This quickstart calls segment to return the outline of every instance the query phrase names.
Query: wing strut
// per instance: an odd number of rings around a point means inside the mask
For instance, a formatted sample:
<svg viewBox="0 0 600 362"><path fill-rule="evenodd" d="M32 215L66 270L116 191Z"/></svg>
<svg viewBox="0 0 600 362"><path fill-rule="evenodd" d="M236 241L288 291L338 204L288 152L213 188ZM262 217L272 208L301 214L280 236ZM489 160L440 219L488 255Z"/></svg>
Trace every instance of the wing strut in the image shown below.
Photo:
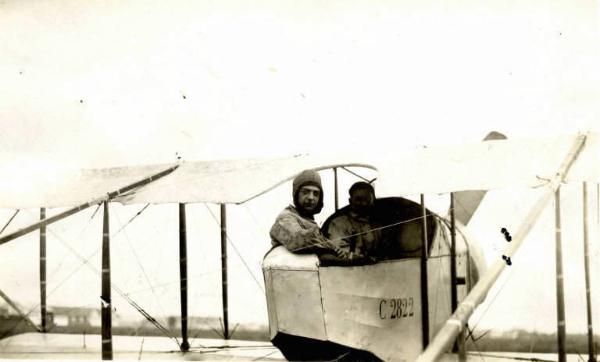
<svg viewBox="0 0 600 362"><path fill-rule="evenodd" d="M452 315L446 322L417 360L419 362L438 360L444 352L448 350L458 335L464 328L465 324L477 305L482 302L489 291L506 266L505 261L498 259L482 277ZM567 174L570 168L582 150L586 139L586 135L579 135L558 169L555 175L545 187L545 192L537 201L526 216L525 220L521 223L513 236L513 240L504 252L509 258L514 255L548 203L552 198Z"/></svg>
<svg viewBox="0 0 600 362"><path fill-rule="evenodd" d="M229 328L228 313L228 291L227 258L227 230L226 207L225 203L220 205L221 235L221 255L222 277L222 293L223 315L223 335L226 340L230 338Z"/></svg>
<svg viewBox="0 0 600 362"><path fill-rule="evenodd" d="M421 194L420 199L422 215L421 228L421 255L420 259L421 283L420 282L421 290L421 296L422 304L421 308L422 312L422 341L424 348L428 346L430 339L429 307L428 284L428 274L427 261L429 257L428 254L428 249L427 218L427 210L425 206L425 199L423 194Z"/></svg>
<svg viewBox="0 0 600 362"><path fill-rule="evenodd" d="M595 353L595 349L593 337L592 316L591 292L589 262L589 231L588 198L588 193L587 184L585 181L583 184L583 228L584 258L585 283L586 287L586 298L588 333L588 362L596 362Z"/></svg>
<svg viewBox="0 0 600 362"><path fill-rule="evenodd" d="M102 262L101 285L101 342L102 360L113 360L112 335L112 315L111 280L110 257L110 242L109 219L109 210L108 201L103 201L103 225L102 248Z"/></svg>
<svg viewBox="0 0 600 362"><path fill-rule="evenodd" d="M176 165L161 172L146 178L112 192L107 193L105 196L99 197L86 203L80 205L48 218L46 218L38 222L18 230L12 233L2 237L0 237L0 245L1 245L21 236L25 235L42 227L53 223L74 214L91 206L102 202L109 201L127 192L150 183L169 174L180 166Z"/></svg>
<svg viewBox="0 0 600 362"><path fill-rule="evenodd" d="M40 280L40 299L41 325L41 329L44 333L47 332L49 326L47 324L47 307L46 303L47 291L46 285L47 287L46 274L47 270L46 263L46 227L42 226L40 229L40 236L39 240L40 244L39 249L39 258L40 262L39 266ZM46 208L40 208L40 220L44 220L46 213Z"/></svg>
<svg viewBox="0 0 600 362"><path fill-rule="evenodd" d="M561 218L560 193L560 186L555 192L555 243L556 277L556 293L557 315L558 348L559 362L566 362L566 324L565 317L564 292L562 254L562 241Z"/></svg>
<svg viewBox="0 0 600 362"><path fill-rule="evenodd" d="M179 202L179 249L180 287L181 321L181 328L182 342L180 346L181 352L188 352L190 347L188 340L188 294L187 271L187 236L186 219L185 204Z"/></svg>

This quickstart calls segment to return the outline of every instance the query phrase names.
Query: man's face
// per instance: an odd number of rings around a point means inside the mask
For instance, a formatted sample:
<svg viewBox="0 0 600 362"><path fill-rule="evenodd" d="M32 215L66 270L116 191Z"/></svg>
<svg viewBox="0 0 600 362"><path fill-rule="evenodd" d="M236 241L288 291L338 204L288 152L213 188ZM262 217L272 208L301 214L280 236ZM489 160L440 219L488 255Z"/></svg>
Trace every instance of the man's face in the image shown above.
<svg viewBox="0 0 600 362"><path fill-rule="evenodd" d="M298 192L298 201L299 205L303 208L305 212L311 215L315 213L318 205L321 194L320 190L317 186L306 185L302 186Z"/></svg>
<svg viewBox="0 0 600 362"><path fill-rule="evenodd" d="M351 210L358 214L362 216L368 215L370 209L374 202L374 197L370 190L364 189L355 190L349 200Z"/></svg>

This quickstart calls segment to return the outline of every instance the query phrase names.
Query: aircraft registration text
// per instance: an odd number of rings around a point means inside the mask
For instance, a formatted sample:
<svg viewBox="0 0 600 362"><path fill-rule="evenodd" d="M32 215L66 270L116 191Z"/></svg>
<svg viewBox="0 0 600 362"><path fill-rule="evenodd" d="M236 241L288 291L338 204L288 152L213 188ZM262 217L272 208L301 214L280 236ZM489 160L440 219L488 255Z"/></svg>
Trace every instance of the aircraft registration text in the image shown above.
<svg viewBox="0 0 600 362"><path fill-rule="evenodd" d="M414 304L413 297L406 298L381 299L379 303L379 317L382 319L396 319L412 317L414 315L413 308Z"/></svg>

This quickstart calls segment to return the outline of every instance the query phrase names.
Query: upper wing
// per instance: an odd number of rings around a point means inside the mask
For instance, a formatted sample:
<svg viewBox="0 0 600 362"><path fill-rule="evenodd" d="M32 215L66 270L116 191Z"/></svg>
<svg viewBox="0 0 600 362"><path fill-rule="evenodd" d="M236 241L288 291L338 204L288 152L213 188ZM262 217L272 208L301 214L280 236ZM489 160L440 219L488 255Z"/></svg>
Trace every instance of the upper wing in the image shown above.
<svg viewBox="0 0 600 362"><path fill-rule="evenodd" d="M111 199L123 203L193 203L200 202L223 203L241 203L262 194L292 178L305 169L322 169L339 166L356 166L373 167L366 164L357 163L353 157L318 157L306 155L300 155L291 157L275 159L253 159L185 162L180 164L173 172ZM46 170L23 175L13 174L0 178L0 207L8 208L55 207L77 206L105 195L171 168L174 164L79 170Z"/></svg>
<svg viewBox="0 0 600 362"><path fill-rule="evenodd" d="M111 200L126 203L241 203L260 195L289 180L305 169L322 169L340 166L357 166L370 167L378 170L377 192L378 196L397 196L421 193L439 193L468 190L485 190L509 187L540 187L555 173L577 136L564 136L545 140L497 140L457 146L423 148L407 152L393 147L383 153L368 154L364 152L321 157L305 155L275 159L257 159L185 162L170 174L132 190ZM74 206L90 201L167 169L174 165L157 165L56 172L52 171L27 175L5 174L0 178L0 207L13 208ZM597 135L588 135L583 148L567 176L566 181L587 181L600 182L598 167L600 152Z"/></svg>
<svg viewBox="0 0 600 362"><path fill-rule="evenodd" d="M562 136L556 138L540 140L495 140L466 145L429 148L424 148L381 161L377 166L379 173L377 192L380 196L406 195L424 193L442 193L469 190L487 190L511 187L539 187L545 185L556 172L569 151L576 141L578 136ZM564 181L579 181L600 182L598 163L600 159L600 151L597 134L585 136L585 143L567 175Z"/></svg>
<svg viewBox="0 0 600 362"><path fill-rule="evenodd" d="M256 159L201 162L184 162L172 175L163 178L142 188L127 200L121 199L124 203L154 203L177 202L187 203L194 202L227 203L242 203L260 195L293 178L305 169L323 169L342 166L354 166L373 167L368 164L357 162L357 159L350 157L318 157L306 155L299 155L294 157L275 159Z"/></svg>

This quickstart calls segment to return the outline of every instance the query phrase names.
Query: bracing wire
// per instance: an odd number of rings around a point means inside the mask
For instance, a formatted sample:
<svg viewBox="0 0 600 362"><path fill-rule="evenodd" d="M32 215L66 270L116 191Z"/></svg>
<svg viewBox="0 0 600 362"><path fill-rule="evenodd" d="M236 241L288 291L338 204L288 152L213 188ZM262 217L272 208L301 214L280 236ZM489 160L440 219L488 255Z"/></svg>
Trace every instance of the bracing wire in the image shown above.
<svg viewBox="0 0 600 362"><path fill-rule="evenodd" d="M0 233L1 235L10 224L17 215L19 213L20 209L17 209L15 212L4 226L0 231Z"/></svg>
<svg viewBox="0 0 600 362"><path fill-rule="evenodd" d="M250 216L258 231L262 232L262 227L259 222L254 215L250 210L246 203L242 204L242 205L246 211Z"/></svg>
<svg viewBox="0 0 600 362"><path fill-rule="evenodd" d="M347 172L364 181L368 183L370 183L374 180L368 180L368 179L353 171L343 166L341 168Z"/></svg>
<svg viewBox="0 0 600 362"><path fill-rule="evenodd" d="M78 271L83 264L82 264L72 273L70 274L57 285L57 286L47 293L47 296L51 296L57 290L69 279ZM79 238L91 223L91 219L92 220L96 213L94 212L92 216L84 226L80 232L79 231L78 238ZM38 303L31 308L29 310L25 315L27 317L36 310L42 303ZM6 333L1 337L3 337L12 333L15 329L19 327L24 320L22 320ZM26 210L27 213L31 215L30 210ZM16 215L16 214L12 216L14 217ZM52 273L56 272L56 270Z"/></svg>
<svg viewBox="0 0 600 362"><path fill-rule="evenodd" d="M160 331L168 337L174 339L179 347L179 341L174 336L170 335L170 331L163 326L153 317L134 301L115 284L111 282L111 287L126 301L143 316L150 322ZM98 270L88 263L90 258L97 253L99 249L86 259L78 253L67 243L57 234L51 229L49 229L50 233L51 233L74 255L79 258L82 263L79 267L86 265L95 273L100 277L101 273ZM39 305L39 303L27 313L27 315L31 314ZM69 277L74 274L73 272ZM56 288L52 291L54 291L58 288Z"/></svg>
<svg viewBox="0 0 600 362"><path fill-rule="evenodd" d="M480 353L480 357L483 359L485 357L489 359L490 358L502 360L508 360L526 361L545 362L556 362L556 360L541 359L536 357L519 357L515 356L497 355L486 353Z"/></svg>
<svg viewBox="0 0 600 362"><path fill-rule="evenodd" d="M508 282L514 274L513 271L515 269L510 269L510 273L509 274L506 278L501 286L498 291L490 301L488 305L484 311L481 315L479 319L475 324L473 327L473 333L477 327L486 315L492 305L496 300L496 299L500 294Z"/></svg>
<svg viewBox="0 0 600 362"><path fill-rule="evenodd" d="M253 273L243 257L233 242L228 234L227 233L226 238L229 243L233 248L240 259L253 279L256 283L260 290L264 293L265 291L264 289ZM204 204L207 209L216 223L220 228L220 223L219 221L214 214L210 209L207 204Z"/></svg>
<svg viewBox="0 0 600 362"><path fill-rule="evenodd" d="M487 334L487 332L483 334L483 335L476 339L474 338L473 334L473 330L470 329L467 322L466 327L468 332L467 339L470 337L473 342L472 342L474 345L479 357L483 360L485 359L481 356L481 352L478 347L476 343L476 341ZM438 221L439 220L446 226L448 230L451 230L451 225L449 221L444 218L440 217L438 217ZM465 236L460 232L457 227L457 230L460 234L462 236L463 240L466 240ZM446 289L444 289L445 296L446 296L448 300L450 297L447 293ZM448 212L452 212L457 207L453 208L449 208ZM447 238L448 237L445 232L444 234ZM471 261L467 260L467 264ZM440 274L442 271L440 267L440 269ZM441 258L440 260L439 258L440 262L441 264ZM465 343L465 348L466 346L466 341ZM441 243L440 246L441 248Z"/></svg>
<svg viewBox="0 0 600 362"><path fill-rule="evenodd" d="M113 284L113 288L131 305L148 320L154 324L158 329L169 337L169 331L165 328L132 299L128 297L128 294L123 293L117 286ZM240 258L248 271L262 291L264 292L264 290L254 275L239 251L231 239L228 234L227 240L232 246L237 254ZM72 247L65 245L68 249L80 259L82 263L74 273L70 275L67 279L84 265L87 264L95 273L100 274L95 268L88 264L89 259L96 254L99 249L87 258L84 258L75 252ZM363 232L354 235L358 235L377 230L388 228L418 220L424 218L420 215L419 217L390 224ZM490 307L493 302L498 296L512 275L512 272L509 277L504 282L500 289L496 294L482 315L481 319L474 325L473 330L469 330L472 339L475 341L472 334L483 317ZM146 209L147 205L146 205L120 229L113 236L117 234L122 230ZM205 204L210 214L217 224L220 224L212 210ZM53 289L52 293L58 289L66 280L63 280L60 285ZM50 230L54 235L56 237L64 243L62 239L51 230ZM90 219L90 221L93 219L99 207L98 207ZM29 315L37 306L28 313ZM176 338L174 339L179 344Z"/></svg>
<svg viewBox="0 0 600 362"><path fill-rule="evenodd" d="M137 212L133 217L131 217L129 221L125 224L115 233L110 237L114 237L117 235L123 230L136 218L151 204L149 203L147 203L144 207Z"/></svg>
<svg viewBox="0 0 600 362"><path fill-rule="evenodd" d="M132 244L127 232L123 232L124 235L130 250L134 256L135 260L147 283L150 288L152 294L157 301L160 298L155 294L155 290L145 269L142 264L138 255ZM143 210L150 204L148 204L143 208L132 218L115 233L110 238L114 237L122 231L136 216L140 215ZM163 315L166 314L165 313L160 303L158 305ZM117 220L120 224L120 220L117 213L115 213Z"/></svg>
<svg viewBox="0 0 600 362"><path fill-rule="evenodd" d="M155 290L143 266L137 253L134 248L128 235L125 230L124 234L128 244L130 250L133 254L138 265L147 283L150 288L152 294L157 301L158 302L158 306L162 315L166 314L159 301L159 299L155 292ZM117 235L149 206L149 204L147 204L139 211L124 225L115 233L110 237L113 237ZM172 336L172 331L168 330L171 337L179 344L176 337ZM120 222L118 215L115 213L116 218ZM128 296L131 293L127 293Z"/></svg>
<svg viewBox="0 0 600 362"><path fill-rule="evenodd" d="M102 203L98 203L96 208L90 218L90 221L94 218L102 205Z"/></svg>
<svg viewBox="0 0 600 362"><path fill-rule="evenodd" d="M480 349L476 342L481 338L487 334L487 332L483 334L483 335L476 339L473 335L473 330L470 329L468 323L465 325L468 332L467 339L470 337L473 345L474 345L475 349L476 349L477 355L482 361L485 361L482 354ZM466 350L466 340L464 343L464 347Z"/></svg>
<svg viewBox="0 0 600 362"><path fill-rule="evenodd" d="M167 282L156 284L153 285L148 288L139 289L132 291L128 292L129 295L146 292L151 290L151 288L158 288L170 286L181 283L179 279L175 280L172 280ZM210 273L211 272L202 272L204 273L199 273L192 276L188 277L188 281L191 280L195 280L193 279L199 278Z"/></svg>
<svg viewBox="0 0 600 362"><path fill-rule="evenodd" d="M51 293L55 291L59 288L74 275L85 265L89 263L89 260L97 254L101 249L101 247L97 247L95 251L85 258L75 270L66 277L53 289ZM101 206L101 202L92 215L88 222L80 232L78 238L80 237L90 224L90 223L97 213ZM133 218L131 218L125 226L132 222L134 218L141 214L142 210L137 213ZM111 236L114 237L118 232L114 234Z"/></svg>
<svg viewBox="0 0 600 362"><path fill-rule="evenodd" d="M158 285L152 285L146 272L142 265L140 260L137 254L133 248L130 239L125 231L125 235L132 253L133 252L137 262L142 271L147 282L150 288L145 290L150 290L158 302L159 299L155 292L155 287ZM150 205L148 204L139 211L116 233L113 236L117 234L122 230L129 224L147 208ZM170 337L175 339L175 340L179 345L179 343L176 337L172 336L172 331L168 330ZM160 303L158 305L163 315L166 314ZM207 326L215 330L212 326L209 325L204 322ZM161 285L174 284L172 283L165 283ZM141 324L137 329L136 332L141 328ZM126 294L129 296L132 292ZM200 347L205 348L204 346L200 345Z"/></svg>
<svg viewBox="0 0 600 362"><path fill-rule="evenodd" d="M497 294L493 298L488 305L486 309L482 314L480 318L472 329L466 323L466 327L468 332L467 340L470 336L472 342L475 347L478 356L484 361L483 355L480 350L476 342L487 335L488 331L484 332L484 333L475 339L474 334L476 328L479 323L483 318L487 312L508 281L513 274L512 273L513 270L511 268L511 273L507 279L504 282ZM451 226L449 221L443 218L440 218L449 229ZM461 232L461 236L465 239L465 237ZM449 212L453 210L449 209Z"/></svg>

